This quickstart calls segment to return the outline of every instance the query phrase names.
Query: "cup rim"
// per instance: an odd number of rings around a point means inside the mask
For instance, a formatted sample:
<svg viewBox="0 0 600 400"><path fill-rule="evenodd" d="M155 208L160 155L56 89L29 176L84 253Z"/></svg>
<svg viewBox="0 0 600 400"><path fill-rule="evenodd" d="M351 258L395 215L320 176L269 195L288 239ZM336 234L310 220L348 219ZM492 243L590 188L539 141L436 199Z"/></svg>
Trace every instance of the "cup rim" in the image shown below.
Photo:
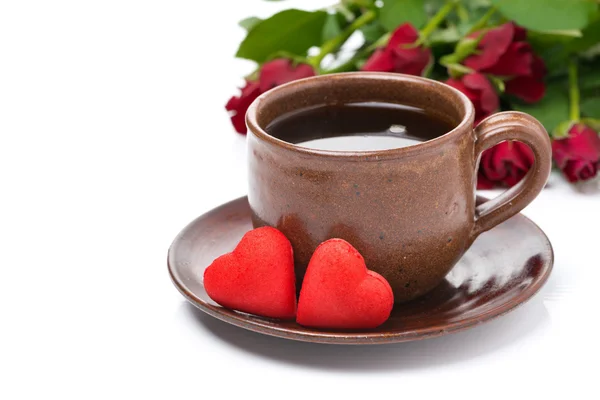
<svg viewBox="0 0 600 400"><path fill-rule="evenodd" d="M246 113L246 123L249 131L259 139L278 147L306 155L337 159L376 160L402 157L428 150L443 144L462 134L463 132L472 130L475 112L472 104L468 97L458 90L446 84L427 78L397 73L377 72L347 72L315 76L289 82L276 87L262 94L252 102ZM449 91L458 97L465 111L461 121L451 130L435 138L405 147L380 150L350 151L346 150L323 150L305 147L279 139L267 133L259 124L257 120L257 114L262 102L273 93L291 93L308 82L338 80L348 80L351 79L372 80L386 81L398 83L409 82L425 86L433 86L445 91Z"/></svg>

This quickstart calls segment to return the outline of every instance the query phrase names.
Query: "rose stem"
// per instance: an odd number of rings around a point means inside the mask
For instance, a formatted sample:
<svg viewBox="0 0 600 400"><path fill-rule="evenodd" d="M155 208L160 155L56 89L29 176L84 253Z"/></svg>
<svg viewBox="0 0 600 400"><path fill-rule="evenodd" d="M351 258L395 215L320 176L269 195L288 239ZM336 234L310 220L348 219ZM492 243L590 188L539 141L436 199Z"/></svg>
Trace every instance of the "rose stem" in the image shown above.
<svg viewBox="0 0 600 400"><path fill-rule="evenodd" d="M320 63L326 55L337 50L357 29L373 21L376 16L376 12L370 9L355 20L339 35L329 40L323 44L319 53L315 56L308 59L308 62L316 68L320 70Z"/></svg>
<svg viewBox="0 0 600 400"><path fill-rule="evenodd" d="M579 106L580 100L580 93L578 83L578 69L576 57L572 57L569 62L568 70L569 82L570 113L570 119L575 122L578 122L580 118L580 110Z"/></svg>
<svg viewBox="0 0 600 400"><path fill-rule="evenodd" d="M420 34L419 43L423 43L435 30L445 19L448 14L453 10L457 3L457 0L450 0L432 17L425 27L421 30Z"/></svg>
<svg viewBox="0 0 600 400"><path fill-rule="evenodd" d="M486 27L487 24L490 19L496 11L496 7L492 6L475 24L471 27L467 33L467 35L480 30Z"/></svg>

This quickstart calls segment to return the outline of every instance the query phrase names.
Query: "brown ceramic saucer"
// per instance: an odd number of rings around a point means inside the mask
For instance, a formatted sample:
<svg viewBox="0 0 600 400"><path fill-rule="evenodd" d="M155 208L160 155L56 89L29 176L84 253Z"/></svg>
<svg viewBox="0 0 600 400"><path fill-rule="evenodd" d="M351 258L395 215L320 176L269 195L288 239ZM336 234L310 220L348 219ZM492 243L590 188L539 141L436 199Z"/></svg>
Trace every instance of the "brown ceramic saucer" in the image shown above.
<svg viewBox="0 0 600 400"><path fill-rule="evenodd" d="M537 292L549 277L553 263L553 250L545 234L530 220L519 214L480 236L440 285L426 295L408 303L396 305L389 320L377 329L365 331L334 331L305 328L293 322L269 319L232 311L219 306L208 297L204 289L202 279L204 270L216 257L232 250L245 232L252 229L251 213L247 198L243 197L220 206L194 220L177 236L170 248L168 258L169 271L174 284L187 300L203 311L219 319L249 330L284 338L310 342L344 344L371 344L401 342L434 337L463 330L506 313L527 300Z"/></svg>

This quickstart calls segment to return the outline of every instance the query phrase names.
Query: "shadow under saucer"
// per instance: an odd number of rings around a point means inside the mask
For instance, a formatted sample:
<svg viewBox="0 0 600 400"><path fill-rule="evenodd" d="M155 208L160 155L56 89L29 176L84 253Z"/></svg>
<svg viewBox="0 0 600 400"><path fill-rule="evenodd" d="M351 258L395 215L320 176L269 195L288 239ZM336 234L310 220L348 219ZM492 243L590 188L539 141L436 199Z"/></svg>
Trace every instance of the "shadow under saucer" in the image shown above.
<svg viewBox="0 0 600 400"><path fill-rule="evenodd" d="M180 311L192 326L204 333L215 336L225 344L255 356L286 364L296 365L314 369L335 370L349 372L372 373L410 369L427 368L466 361L496 351L521 340L541 329L549 323L550 318L541 298L537 298L504 317L465 331L424 341L417 341L394 344L342 346L330 344L317 344L283 339L264 335L237 327L216 319L187 303L182 304Z"/></svg>

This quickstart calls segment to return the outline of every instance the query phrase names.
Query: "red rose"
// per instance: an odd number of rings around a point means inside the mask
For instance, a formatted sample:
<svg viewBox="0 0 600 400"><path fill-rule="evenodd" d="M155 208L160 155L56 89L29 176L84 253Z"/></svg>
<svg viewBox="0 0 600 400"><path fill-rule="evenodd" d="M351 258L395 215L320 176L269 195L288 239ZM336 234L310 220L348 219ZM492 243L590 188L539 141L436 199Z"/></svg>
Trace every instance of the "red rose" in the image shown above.
<svg viewBox="0 0 600 400"><path fill-rule="evenodd" d="M545 93L545 85L543 81L546 74L546 68L541 58L534 56L531 66L531 74L524 76L518 76L506 82L505 87L506 92L519 98L528 103L534 103L542 99Z"/></svg>
<svg viewBox="0 0 600 400"><path fill-rule="evenodd" d="M452 78L446 81L447 84L461 91L470 99L474 106L475 110L475 126L482 120L496 111L499 107L499 102L498 97L493 87L486 77L478 72L465 75L459 79Z"/></svg>
<svg viewBox="0 0 600 400"><path fill-rule="evenodd" d="M478 174L477 189L490 189L494 187L503 185L511 187L520 181L526 174L534 163L534 155L530 148L525 144L515 141L505 141L485 151L482 155Z"/></svg>
<svg viewBox="0 0 600 400"><path fill-rule="evenodd" d="M393 33L386 47L377 49L373 54L366 62L362 68L363 71L373 71L392 72L416 75L422 75L424 71L432 61L432 55L430 50L421 46L411 46L419 39L419 33L411 24L405 23L397 28Z"/></svg>
<svg viewBox="0 0 600 400"><path fill-rule="evenodd" d="M554 160L570 182L574 182L582 180L586 180L596 176L597 172L600 167L600 138L597 132L585 125L580 123L574 125L569 129L567 137L553 140L552 145Z"/></svg>
<svg viewBox="0 0 600 400"><path fill-rule="evenodd" d="M251 81L247 80L245 87L241 88L241 92L240 96L234 96L230 98L225 107L231 114L232 123L236 131L243 134L247 131L245 123L245 115L248 108L253 101L261 94L276 86L295 80L316 75L313 67L307 64L302 64L294 65L290 59L275 59L264 64L261 68L258 81Z"/></svg>
<svg viewBox="0 0 600 400"><path fill-rule="evenodd" d="M227 111L230 111L231 119L233 125L236 131L239 133L245 134L247 130L245 123L245 114L251 103L261 94L259 81L250 81L246 80L246 86L241 89L241 93L239 97L234 96L230 98L225 107Z"/></svg>
<svg viewBox="0 0 600 400"><path fill-rule="evenodd" d="M546 68L541 58L534 54L530 44L526 41L527 31L511 22L485 32L478 45L478 53L465 58L464 65L476 71L508 78L506 82L506 92L518 97L527 102L537 102L544 96L545 88L543 80L546 73ZM476 32L469 36L475 38L480 36L482 32Z"/></svg>

